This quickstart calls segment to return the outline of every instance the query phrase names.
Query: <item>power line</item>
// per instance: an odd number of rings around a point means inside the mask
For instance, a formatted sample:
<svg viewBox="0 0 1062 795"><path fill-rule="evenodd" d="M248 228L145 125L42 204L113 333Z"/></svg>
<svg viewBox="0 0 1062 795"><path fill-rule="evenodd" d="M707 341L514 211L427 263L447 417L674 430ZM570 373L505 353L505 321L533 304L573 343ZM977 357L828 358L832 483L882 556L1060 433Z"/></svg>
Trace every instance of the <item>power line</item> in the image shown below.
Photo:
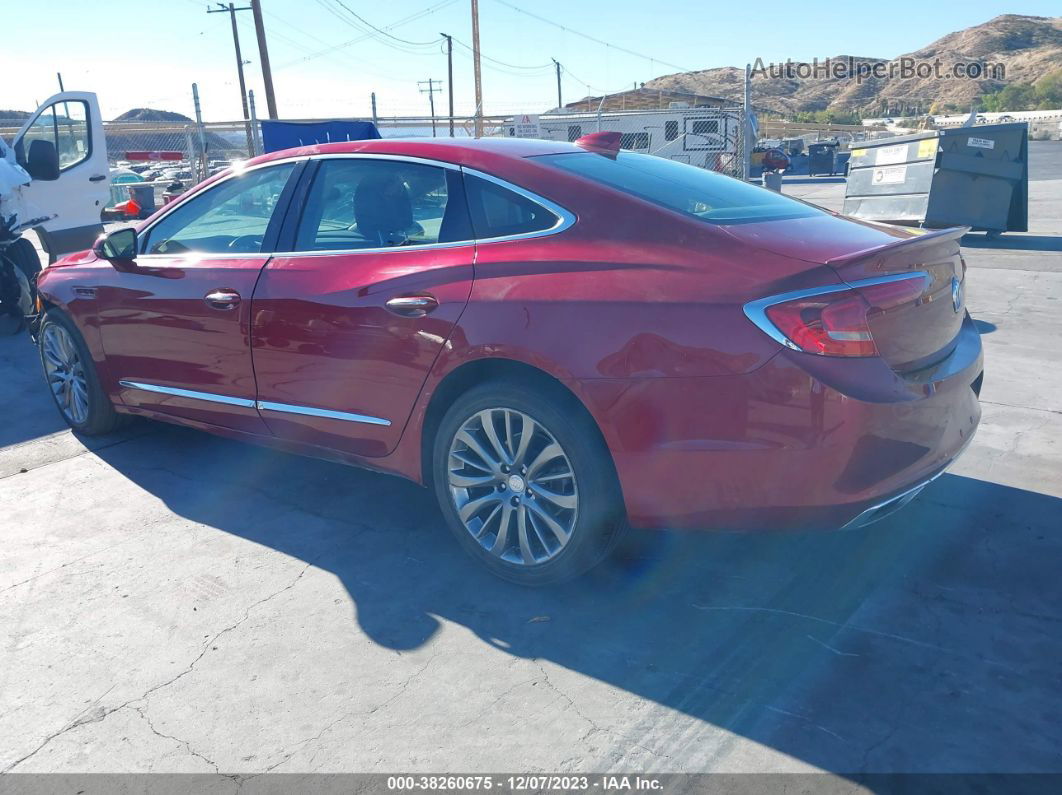
<svg viewBox="0 0 1062 795"><path fill-rule="evenodd" d="M311 50L302 44L297 48L309 54L305 56L285 63L279 68L284 68L332 54L369 39L379 40L371 33L363 33L363 35L335 45L331 45L321 50ZM443 0L385 26L383 30L388 30L404 25L440 10L457 2L457 0ZM339 18L356 29L363 30L346 19L340 16ZM402 50L411 54L423 55L428 53ZM327 43L318 37L306 34L322 43ZM367 64L363 59L355 59ZM350 56L349 52L340 54ZM330 13L337 13L329 8Z"/></svg>
<svg viewBox="0 0 1062 795"><path fill-rule="evenodd" d="M553 68L552 63L530 66L526 66L511 64L486 55L481 51L479 56L483 59L508 68L522 70L548 70ZM473 52L471 47L455 37L454 41L459 45L470 52Z"/></svg>
<svg viewBox="0 0 1062 795"><path fill-rule="evenodd" d="M434 46L442 40L441 38L426 42L416 42L398 37L372 24L355 12L341 0L332 0L365 26L378 33L392 40L409 46L420 47L427 47ZM359 27L348 20L343 20L355 27Z"/></svg>
<svg viewBox="0 0 1062 795"><path fill-rule="evenodd" d="M547 18L535 14L503 0L494 0L500 4L554 27L617 51L655 63L670 67L684 72L692 71L684 67L625 48L615 45L582 32L573 29Z"/></svg>

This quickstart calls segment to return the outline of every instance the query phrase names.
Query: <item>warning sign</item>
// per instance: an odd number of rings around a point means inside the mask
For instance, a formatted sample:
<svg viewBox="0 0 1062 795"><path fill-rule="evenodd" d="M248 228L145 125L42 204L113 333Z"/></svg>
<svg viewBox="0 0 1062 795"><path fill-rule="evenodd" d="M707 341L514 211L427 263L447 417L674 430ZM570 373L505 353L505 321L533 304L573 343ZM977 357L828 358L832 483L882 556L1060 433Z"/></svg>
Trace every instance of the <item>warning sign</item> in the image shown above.
<svg viewBox="0 0 1062 795"><path fill-rule="evenodd" d="M538 115L523 114L515 117L513 129L513 136L520 138L542 138L541 133Z"/></svg>

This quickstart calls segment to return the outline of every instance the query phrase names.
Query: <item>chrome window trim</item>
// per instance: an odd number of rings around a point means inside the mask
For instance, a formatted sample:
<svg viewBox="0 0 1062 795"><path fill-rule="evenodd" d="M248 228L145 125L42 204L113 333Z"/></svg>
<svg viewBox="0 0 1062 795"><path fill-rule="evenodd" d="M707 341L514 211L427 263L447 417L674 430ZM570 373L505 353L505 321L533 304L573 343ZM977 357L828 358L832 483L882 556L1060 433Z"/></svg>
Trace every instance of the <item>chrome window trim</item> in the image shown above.
<svg viewBox="0 0 1062 795"><path fill-rule="evenodd" d="M476 243L501 242L516 240L531 239L559 234L574 225L576 221L576 215L565 208L549 200L522 187L490 174L474 169L466 167L461 167L463 173L488 181L519 195L551 212L557 219L556 223L550 228L533 232L494 237L476 237Z"/></svg>
<svg viewBox="0 0 1062 795"><path fill-rule="evenodd" d="M743 307L744 315L762 331L781 345L801 352L805 352L789 339L769 320L766 311L771 306L791 300L846 291L851 289L904 280L918 276L931 281L930 275L924 271L913 271L908 273L877 277L836 285L810 288L787 292L748 302Z"/></svg>
<svg viewBox="0 0 1062 795"><path fill-rule="evenodd" d="M374 159L398 161L432 166L457 171L462 167L454 163L416 156L381 153L352 152L350 153L323 153L310 156L313 160L348 159Z"/></svg>
<svg viewBox="0 0 1062 795"><path fill-rule="evenodd" d="M231 174L211 184L207 191L248 172L270 166L307 160L366 159L386 160L427 165L459 172L483 179L510 191L544 208L558 219L551 228L533 232L495 237L476 237L466 240L441 243L427 243L408 246L347 249L277 251L248 254L204 253L190 252L180 255L156 254L138 254L137 259L173 259L177 256L197 261L202 260L251 259L277 257L292 258L339 255L358 253L373 254L453 248L491 242L502 242L543 237L561 233L574 225L577 219L575 214L554 202L506 180L484 172L449 162L414 156L377 153L331 153L296 156L263 162ZM152 228L182 204L206 191L193 192L168 206L164 213L138 232L138 237L149 235Z"/></svg>
<svg viewBox="0 0 1062 795"><path fill-rule="evenodd" d="M391 426L390 420L366 415L323 409L305 406L264 401L257 401L256 405L259 410L271 411L338 420L382 426Z"/></svg>
<svg viewBox="0 0 1062 795"><path fill-rule="evenodd" d="M119 380L120 386L127 388L154 393L191 399L249 408L255 408L255 401L247 399L183 389L127 380Z"/></svg>
<svg viewBox="0 0 1062 795"><path fill-rule="evenodd" d="M391 426L391 421L387 419L353 413L343 412L306 406L248 399L139 382L122 379L118 381L121 387L159 394L247 408L339 420L382 426Z"/></svg>

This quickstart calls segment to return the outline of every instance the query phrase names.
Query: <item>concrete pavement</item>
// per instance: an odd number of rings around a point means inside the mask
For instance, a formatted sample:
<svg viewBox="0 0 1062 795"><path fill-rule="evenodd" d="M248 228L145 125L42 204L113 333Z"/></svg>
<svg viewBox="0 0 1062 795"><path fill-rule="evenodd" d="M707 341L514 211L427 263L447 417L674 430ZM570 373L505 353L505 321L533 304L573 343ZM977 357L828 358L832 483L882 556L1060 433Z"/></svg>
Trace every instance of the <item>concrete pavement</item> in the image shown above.
<svg viewBox="0 0 1062 795"><path fill-rule="evenodd" d="M212 772L577 771L1062 771L1062 641L1058 563L1062 556L1062 255L1062 180L1033 183L1034 232L968 246L968 305L981 325L986 351L983 425L966 455L907 509L879 524L857 532L789 535L665 534L646 536L640 556L612 563L582 582L544 591L523 591L484 574L452 542L427 492L394 478L284 455L169 426L138 423L116 437L86 444L62 429L25 336L0 340L0 529L0 771ZM844 185L799 185L786 192L838 207Z"/></svg>

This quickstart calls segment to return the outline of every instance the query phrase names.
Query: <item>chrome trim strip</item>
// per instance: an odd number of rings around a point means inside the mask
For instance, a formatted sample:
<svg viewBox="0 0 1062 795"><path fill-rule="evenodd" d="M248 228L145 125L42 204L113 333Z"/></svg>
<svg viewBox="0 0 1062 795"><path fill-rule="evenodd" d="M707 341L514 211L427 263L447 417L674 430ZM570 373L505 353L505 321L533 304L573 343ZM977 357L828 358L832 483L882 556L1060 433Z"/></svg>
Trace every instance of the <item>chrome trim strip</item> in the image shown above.
<svg viewBox="0 0 1062 795"><path fill-rule="evenodd" d="M904 280L919 276L931 281L930 275L924 271L913 271L908 273L878 277L830 286L810 288L778 294L746 303L743 307L744 313L749 320L772 339L786 347L799 351L803 350L785 336L767 317L766 310L771 306L791 300L845 291L851 289Z"/></svg>
<svg viewBox="0 0 1062 795"><path fill-rule="evenodd" d="M315 160L336 159L382 159L422 164L439 167L451 170L460 170L460 165L450 162L421 157L406 155L391 154L380 152L338 152L334 153L324 153L311 155L310 158Z"/></svg>
<svg viewBox="0 0 1062 795"><path fill-rule="evenodd" d="M236 406L247 408L255 408L255 401L247 399L164 386L125 380L120 380L119 384L124 387L153 393Z"/></svg>
<svg viewBox="0 0 1062 795"><path fill-rule="evenodd" d="M505 180L484 172L465 167L460 168L465 173L486 180L513 192L545 208L557 217L557 222L548 229L527 233L488 238L476 238L476 243L501 242L515 240L530 239L558 234L570 228L576 221L576 215L561 206L541 196Z"/></svg>
<svg viewBox="0 0 1062 795"><path fill-rule="evenodd" d="M297 405L247 399L126 380L119 380L120 386L127 388L154 393L248 408L340 420L383 426L391 426L390 420L370 416Z"/></svg>
<svg viewBox="0 0 1062 795"><path fill-rule="evenodd" d="M257 401L256 405L259 410L270 411L316 417L383 426L391 426L390 420L370 416L297 405L278 403L267 401Z"/></svg>
<svg viewBox="0 0 1062 795"><path fill-rule="evenodd" d="M268 253L268 257L296 258L318 256L326 256L360 254L371 254L394 253L463 247L472 247L476 241L470 240L444 243L434 243L372 248L358 248L319 250L281 251Z"/></svg>

